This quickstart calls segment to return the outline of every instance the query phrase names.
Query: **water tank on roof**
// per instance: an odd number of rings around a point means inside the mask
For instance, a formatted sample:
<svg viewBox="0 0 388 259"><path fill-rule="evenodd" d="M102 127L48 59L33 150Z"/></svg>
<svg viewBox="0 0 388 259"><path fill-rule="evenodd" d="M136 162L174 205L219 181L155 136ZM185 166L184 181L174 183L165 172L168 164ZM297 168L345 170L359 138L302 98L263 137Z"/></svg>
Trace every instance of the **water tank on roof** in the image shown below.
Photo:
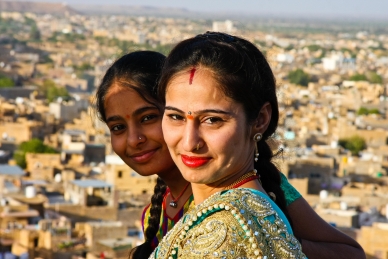
<svg viewBox="0 0 388 259"><path fill-rule="evenodd" d="M346 202L342 201L341 203L340 201L340 206L341 210L347 210L348 208L348 206Z"/></svg>
<svg viewBox="0 0 388 259"><path fill-rule="evenodd" d="M329 194L327 190L321 190L319 194L320 199L324 199L328 198L328 196Z"/></svg>
<svg viewBox="0 0 388 259"><path fill-rule="evenodd" d="M26 198L32 198L36 196L36 188L33 186L27 186L25 189L25 194Z"/></svg>
<svg viewBox="0 0 388 259"><path fill-rule="evenodd" d="M4 206L8 205L8 203L7 199L3 198L0 200L0 206L4 207ZM387 207L388 209L388 206Z"/></svg>
<svg viewBox="0 0 388 259"><path fill-rule="evenodd" d="M54 179L56 183L60 183L62 180L62 175L58 173L59 174L55 174Z"/></svg>

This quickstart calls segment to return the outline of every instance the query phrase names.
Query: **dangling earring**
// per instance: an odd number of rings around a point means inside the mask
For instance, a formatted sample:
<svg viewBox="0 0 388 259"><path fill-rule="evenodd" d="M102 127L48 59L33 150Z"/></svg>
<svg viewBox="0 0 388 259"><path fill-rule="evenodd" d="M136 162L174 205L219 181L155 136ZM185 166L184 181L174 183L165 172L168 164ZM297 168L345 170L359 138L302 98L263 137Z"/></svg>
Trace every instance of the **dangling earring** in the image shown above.
<svg viewBox="0 0 388 259"><path fill-rule="evenodd" d="M253 138L253 139L256 143L256 149L255 157L254 159L256 163L258 160L259 155L258 148L258 143L261 139L262 138L262 134L260 133L256 133Z"/></svg>

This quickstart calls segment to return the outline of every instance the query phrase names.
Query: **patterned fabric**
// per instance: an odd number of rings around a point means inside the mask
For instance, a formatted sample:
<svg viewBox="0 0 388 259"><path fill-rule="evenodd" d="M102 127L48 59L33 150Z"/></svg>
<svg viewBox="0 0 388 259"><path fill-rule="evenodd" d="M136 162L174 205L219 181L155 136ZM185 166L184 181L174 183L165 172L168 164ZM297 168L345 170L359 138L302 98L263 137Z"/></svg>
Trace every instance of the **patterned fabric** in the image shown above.
<svg viewBox="0 0 388 259"><path fill-rule="evenodd" d="M190 206L190 205L194 198L192 194L185 203L181 210L172 218L167 215L166 210L166 202L165 202L167 194L170 193L168 189L164 195L164 197L162 205L162 211L160 219L160 227L158 232L152 243L152 247L155 248L158 246L160 240L168 233L179 220L188 210ZM150 217L150 208L151 208L150 204L143 210L142 217L142 223L143 233L148 226L148 221Z"/></svg>
<svg viewBox="0 0 388 259"><path fill-rule="evenodd" d="M256 190L245 188L240 188L216 193L197 206L191 206L190 210L178 221L173 229L166 234L150 257L155 259L180 258L190 259L211 258L223 258L227 259L238 258L266 258L270 259L281 258L306 258L297 239L293 235L292 230L285 216L268 196Z"/></svg>
<svg viewBox="0 0 388 259"><path fill-rule="evenodd" d="M281 184L280 186L284 193L286 201L286 205L288 206L293 202L303 196L289 183L286 177L283 173L280 173L281 177Z"/></svg>
<svg viewBox="0 0 388 259"><path fill-rule="evenodd" d="M186 202L181 210L177 213L175 217L173 218L168 217L165 210L167 205L163 202L162 206L163 212L161 216L160 223L160 228L157 234L152 243L152 248L156 248L158 244L162 237L166 235L185 213L188 211L190 204L193 200L193 196L191 196ZM284 192L287 206L297 199L301 197L300 193L290 184L284 174L281 173L281 187ZM142 224L143 232L148 226L148 222L150 215L150 204L143 210L142 219ZM168 193L168 189L164 196L164 202Z"/></svg>

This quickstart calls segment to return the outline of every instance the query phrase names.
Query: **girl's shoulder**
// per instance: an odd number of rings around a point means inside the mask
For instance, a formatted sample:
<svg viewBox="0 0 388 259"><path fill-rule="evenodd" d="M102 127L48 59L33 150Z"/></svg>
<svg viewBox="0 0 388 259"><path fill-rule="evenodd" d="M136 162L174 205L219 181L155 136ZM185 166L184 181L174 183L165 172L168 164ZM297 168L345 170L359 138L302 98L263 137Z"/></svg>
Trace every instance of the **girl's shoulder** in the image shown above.
<svg viewBox="0 0 388 259"><path fill-rule="evenodd" d="M284 193L286 201L286 205L288 206L296 200L302 197L302 196L289 182L286 176L282 173L280 173L281 178L281 182L280 186Z"/></svg>

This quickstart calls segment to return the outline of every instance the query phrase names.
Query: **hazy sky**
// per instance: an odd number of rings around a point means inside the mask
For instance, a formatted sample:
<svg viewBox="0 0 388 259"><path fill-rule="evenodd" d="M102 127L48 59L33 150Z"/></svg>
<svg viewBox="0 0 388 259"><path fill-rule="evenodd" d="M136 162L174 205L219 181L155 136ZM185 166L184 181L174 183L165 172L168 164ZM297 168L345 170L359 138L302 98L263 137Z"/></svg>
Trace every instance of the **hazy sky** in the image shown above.
<svg viewBox="0 0 388 259"><path fill-rule="evenodd" d="M53 2L65 2L69 4L106 4L137 5L159 7L164 7L185 8L192 11L209 12L233 12L231 13L264 14L275 15L279 14L309 16L340 16L356 18L357 17L382 18L388 19L388 0L189 0L108 0L30 0L28 1Z"/></svg>

